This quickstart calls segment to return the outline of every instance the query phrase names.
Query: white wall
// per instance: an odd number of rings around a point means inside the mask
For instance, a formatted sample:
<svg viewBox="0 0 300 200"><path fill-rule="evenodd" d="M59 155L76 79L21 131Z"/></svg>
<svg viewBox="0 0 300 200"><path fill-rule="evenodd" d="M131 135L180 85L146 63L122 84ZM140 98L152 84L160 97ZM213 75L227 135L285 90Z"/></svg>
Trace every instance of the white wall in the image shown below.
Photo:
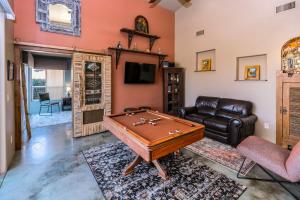
<svg viewBox="0 0 300 200"><path fill-rule="evenodd" d="M0 67L0 118L0 174L5 172L6 170L6 135L5 131L6 127L5 122L5 78L4 73L5 75L5 71L4 67ZM0 6L0 56L0 66L5 66L5 46L3 45L5 42L5 31L4 33L5 27L5 16Z"/></svg>
<svg viewBox="0 0 300 200"><path fill-rule="evenodd" d="M176 61L181 66L186 68L186 106L194 105L195 100L198 95L203 95L225 97L248 100L254 103L254 113L258 116L259 120L256 127L256 135L260 136L274 142L276 137L276 125L275 120L276 106L276 71L280 70L281 64L280 58L282 45L288 40L292 38L300 35L300 27L299 23L300 15L300 0L296 0L296 9L291 10L277 14L275 12L275 7L288 2L287 0L237 0L233 1L229 0L195 0L190 8L182 8L176 12L175 29L175 55ZM236 57L251 55L263 54L267 54L268 71L267 72L267 82L238 82L234 81L236 77ZM196 52L210 49L216 49L216 72L212 72L198 73L194 72L196 64ZM206 31L204 36L196 37L195 32L203 29ZM264 123L270 123L270 129L264 129Z"/></svg>

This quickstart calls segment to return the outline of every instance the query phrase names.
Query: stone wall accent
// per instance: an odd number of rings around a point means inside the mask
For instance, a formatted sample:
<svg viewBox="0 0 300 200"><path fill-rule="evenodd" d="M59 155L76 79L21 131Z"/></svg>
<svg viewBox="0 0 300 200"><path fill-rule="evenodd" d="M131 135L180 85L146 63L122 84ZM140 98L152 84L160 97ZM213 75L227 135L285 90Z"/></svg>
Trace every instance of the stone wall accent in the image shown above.
<svg viewBox="0 0 300 200"><path fill-rule="evenodd" d="M78 137L85 136L105 131L105 129L102 122L93 123L89 124L83 124L83 112L93 110L104 109L104 115L108 115L111 114L111 107L112 109L111 100L111 56L104 55L90 54L78 53L74 53L73 56L73 105L73 136ZM92 62L96 62L101 63L102 69L102 96L100 104L85 105L84 97L85 89L85 75L84 69L86 61Z"/></svg>

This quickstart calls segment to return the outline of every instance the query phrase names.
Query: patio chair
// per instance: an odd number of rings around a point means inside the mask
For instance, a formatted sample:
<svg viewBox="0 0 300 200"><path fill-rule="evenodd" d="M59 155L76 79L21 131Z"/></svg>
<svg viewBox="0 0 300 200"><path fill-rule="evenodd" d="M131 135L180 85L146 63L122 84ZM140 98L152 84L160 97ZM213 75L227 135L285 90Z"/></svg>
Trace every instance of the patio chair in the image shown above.
<svg viewBox="0 0 300 200"><path fill-rule="evenodd" d="M49 95L49 93L39 93L39 98L40 104L39 115L41 115L42 108L45 107L47 108L47 112L49 113L49 109L50 107L50 112L52 116L52 111L53 111L52 107L54 106L58 106L59 111L60 111L60 107L59 102L55 101L51 101Z"/></svg>
<svg viewBox="0 0 300 200"><path fill-rule="evenodd" d="M272 178L270 179L264 179L241 176L240 177L240 173L246 159L243 162L237 176L239 178L245 179L262 181L275 182L279 184L289 193L296 199L299 200L300 198L298 197L286 187L283 183L295 184L299 184L300 178L300 142L297 143L291 151L283 148L278 145L272 143L255 136L250 136L240 143L237 148L241 154L257 163L258 166ZM268 170L281 177L286 180L280 180L276 178L269 172L266 170Z"/></svg>

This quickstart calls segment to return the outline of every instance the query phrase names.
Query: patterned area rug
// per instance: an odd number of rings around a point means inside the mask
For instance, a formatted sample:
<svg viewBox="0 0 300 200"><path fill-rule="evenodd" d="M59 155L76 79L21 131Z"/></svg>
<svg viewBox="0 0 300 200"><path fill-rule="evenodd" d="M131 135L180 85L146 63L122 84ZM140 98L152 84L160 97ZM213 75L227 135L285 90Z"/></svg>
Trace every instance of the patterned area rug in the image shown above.
<svg viewBox="0 0 300 200"><path fill-rule="evenodd" d="M241 155L237 150L237 149L230 146L208 138L203 139L185 148L195 153L204 157L212 161L214 161L224 166L237 172L240 168L245 157ZM248 172L255 166L255 162L251 160L247 159L241 172L242 175L247 175Z"/></svg>
<svg viewBox="0 0 300 200"><path fill-rule="evenodd" d="M89 149L83 152L87 162L91 169L98 184L106 199L121 199L125 200L130 199L159 199L163 200L172 199L184 200L188 199L191 200L208 199L212 200L217 199L229 199L234 200L239 198L246 189L246 187L234 181L202 164L200 160L182 156L176 156L170 155L160 160L160 162L167 170L169 178L167 181L163 181L157 174L157 169L152 165L143 162L135 167L134 172L125 177L121 175L124 167L132 161L135 156L129 148L124 144L120 142L113 144L107 144Z"/></svg>

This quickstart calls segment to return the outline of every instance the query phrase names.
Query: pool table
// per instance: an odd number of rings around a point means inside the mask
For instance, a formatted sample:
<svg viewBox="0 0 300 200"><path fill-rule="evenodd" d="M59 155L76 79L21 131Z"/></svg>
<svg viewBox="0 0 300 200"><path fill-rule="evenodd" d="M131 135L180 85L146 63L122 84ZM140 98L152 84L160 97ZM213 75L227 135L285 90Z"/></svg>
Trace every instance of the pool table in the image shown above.
<svg viewBox="0 0 300 200"><path fill-rule="evenodd" d="M179 151L179 149L191 144L203 138L204 136L204 125L199 124L155 111L147 110L134 111L135 112L112 115L104 117L104 127L113 133L113 134L132 149L137 155L135 159L123 170L123 175L127 175L132 172L135 166L144 160L149 163L153 163L158 170L158 174L164 179L167 179L167 174L163 167L159 163L158 159L171 153Z"/></svg>

